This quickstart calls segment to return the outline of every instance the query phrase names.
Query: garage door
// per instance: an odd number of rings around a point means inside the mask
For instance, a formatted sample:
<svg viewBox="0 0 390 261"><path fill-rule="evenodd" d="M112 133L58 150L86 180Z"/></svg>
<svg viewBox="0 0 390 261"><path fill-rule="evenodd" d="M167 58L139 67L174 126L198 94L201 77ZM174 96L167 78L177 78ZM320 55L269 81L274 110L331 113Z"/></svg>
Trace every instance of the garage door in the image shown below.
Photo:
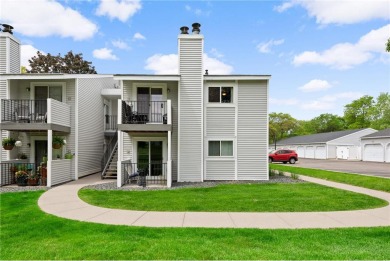
<svg viewBox="0 0 390 261"><path fill-rule="evenodd" d="M326 151L325 146L316 146L315 151L315 158L318 159L326 159Z"/></svg>
<svg viewBox="0 0 390 261"><path fill-rule="evenodd" d="M338 146L336 149L337 160L338 159L348 159L349 157L349 148L345 146Z"/></svg>
<svg viewBox="0 0 390 261"><path fill-rule="evenodd" d="M382 145L380 144L368 144L364 146L363 159L364 161L368 161L383 162L384 160L384 154L383 156L384 151Z"/></svg>
<svg viewBox="0 0 390 261"><path fill-rule="evenodd" d="M305 158L314 158L314 146L306 146L305 154Z"/></svg>
<svg viewBox="0 0 390 261"><path fill-rule="evenodd" d="M387 146L386 153L386 162L390 162L390 142Z"/></svg>
<svg viewBox="0 0 390 261"><path fill-rule="evenodd" d="M296 151L297 151L298 157L298 158L302 157L300 158L305 158L305 153L304 148L303 146L299 146Z"/></svg>

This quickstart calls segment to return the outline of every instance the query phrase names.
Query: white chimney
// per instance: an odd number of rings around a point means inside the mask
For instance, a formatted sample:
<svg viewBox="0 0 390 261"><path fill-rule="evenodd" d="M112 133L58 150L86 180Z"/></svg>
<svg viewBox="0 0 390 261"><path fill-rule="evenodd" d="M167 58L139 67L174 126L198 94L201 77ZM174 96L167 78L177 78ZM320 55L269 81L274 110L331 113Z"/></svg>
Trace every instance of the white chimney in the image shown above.
<svg viewBox="0 0 390 261"><path fill-rule="evenodd" d="M2 24L3 29L0 33L0 73L13 73L17 74L21 72L20 44L19 40L13 36L13 32L12 31L13 27L6 24Z"/></svg>

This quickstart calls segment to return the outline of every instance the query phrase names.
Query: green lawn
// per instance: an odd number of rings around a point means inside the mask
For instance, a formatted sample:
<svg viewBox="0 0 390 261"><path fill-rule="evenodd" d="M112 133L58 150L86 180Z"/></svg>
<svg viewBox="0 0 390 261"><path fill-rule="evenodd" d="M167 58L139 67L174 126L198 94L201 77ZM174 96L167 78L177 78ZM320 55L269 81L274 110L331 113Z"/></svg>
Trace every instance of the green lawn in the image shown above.
<svg viewBox="0 0 390 261"><path fill-rule="evenodd" d="M386 201L360 194L309 183L271 184L254 184L227 184L206 188L186 188L174 190L134 191L106 191L87 189L83 189L79 191L80 198L93 205L110 208L122 209L157 211L199 211L222 212L278 212L325 211L348 210L362 209L379 207L387 205Z"/></svg>
<svg viewBox="0 0 390 261"><path fill-rule="evenodd" d="M285 171L289 172L318 178L338 182L358 186L366 188L388 192L390 192L390 179L377 177L367 176L356 174L338 172L323 170L314 169L288 166L277 164L270 164L270 169Z"/></svg>
<svg viewBox="0 0 390 261"><path fill-rule="evenodd" d="M62 219L42 212L37 205L37 200L42 192L0 193L0 211L1 215L0 232L0 260L19 259L26 260L85 259L89 260L110 259L233 259L300 259L312 259L365 260L369 259L382 260L390 258L390 227L341 229L264 230L252 229L214 229L192 228L152 228L117 226L96 224Z"/></svg>

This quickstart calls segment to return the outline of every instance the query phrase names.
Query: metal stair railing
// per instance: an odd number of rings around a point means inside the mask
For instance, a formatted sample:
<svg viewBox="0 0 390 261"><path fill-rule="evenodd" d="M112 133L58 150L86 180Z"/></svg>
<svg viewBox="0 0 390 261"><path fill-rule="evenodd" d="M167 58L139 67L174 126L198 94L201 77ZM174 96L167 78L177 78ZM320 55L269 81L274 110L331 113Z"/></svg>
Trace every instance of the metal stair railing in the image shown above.
<svg viewBox="0 0 390 261"><path fill-rule="evenodd" d="M104 152L101 162L101 170L102 168L101 178L104 179L104 176L116 151L118 146L118 135L116 131L115 134L111 139L109 143Z"/></svg>

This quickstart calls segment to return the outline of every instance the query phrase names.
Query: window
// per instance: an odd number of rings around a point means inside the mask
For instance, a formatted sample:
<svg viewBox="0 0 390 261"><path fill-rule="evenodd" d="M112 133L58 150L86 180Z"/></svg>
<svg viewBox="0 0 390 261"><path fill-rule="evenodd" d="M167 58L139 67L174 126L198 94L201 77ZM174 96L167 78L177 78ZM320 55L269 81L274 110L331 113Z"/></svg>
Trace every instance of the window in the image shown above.
<svg viewBox="0 0 390 261"><path fill-rule="evenodd" d="M233 103L233 87L209 87L209 103Z"/></svg>
<svg viewBox="0 0 390 261"><path fill-rule="evenodd" d="M233 156L233 141L209 141L209 151L208 155L211 156Z"/></svg>

